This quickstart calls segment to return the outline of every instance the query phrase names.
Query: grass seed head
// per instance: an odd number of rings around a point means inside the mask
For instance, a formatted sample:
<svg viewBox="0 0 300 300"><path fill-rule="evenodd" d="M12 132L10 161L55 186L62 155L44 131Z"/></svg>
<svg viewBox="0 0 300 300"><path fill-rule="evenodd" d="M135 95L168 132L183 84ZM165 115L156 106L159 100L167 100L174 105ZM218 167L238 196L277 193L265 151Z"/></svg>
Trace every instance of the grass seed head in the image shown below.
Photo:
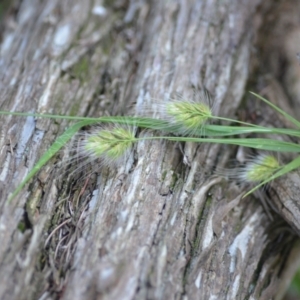
<svg viewBox="0 0 300 300"><path fill-rule="evenodd" d="M134 128L130 128L129 126L115 125L104 127L97 127L83 139L82 146L84 155L88 156L95 160L101 159L104 164L109 166L119 164L126 159L133 145L136 140Z"/></svg>
<svg viewBox="0 0 300 300"><path fill-rule="evenodd" d="M207 104L203 103L192 102L181 100L183 101L172 101L166 105L166 111L170 118L172 118L173 122L183 125L186 130L191 132L201 127L208 119L212 117L212 113L210 108Z"/></svg>
<svg viewBox="0 0 300 300"><path fill-rule="evenodd" d="M260 155L248 162L241 173L241 179L251 183L260 182L266 180L271 177L274 173L276 171L280 168L280 165L277 159L272 155L268 155L264 154L265 155Z"/></svg>

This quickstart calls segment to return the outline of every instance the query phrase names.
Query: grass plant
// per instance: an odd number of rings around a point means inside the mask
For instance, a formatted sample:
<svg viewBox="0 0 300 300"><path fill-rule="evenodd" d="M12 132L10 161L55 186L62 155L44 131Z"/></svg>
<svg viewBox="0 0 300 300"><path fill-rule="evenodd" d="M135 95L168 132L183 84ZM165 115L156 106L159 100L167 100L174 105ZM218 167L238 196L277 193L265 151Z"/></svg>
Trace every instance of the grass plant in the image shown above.
<svg viewBox="0 0 300 300"><path fill-rule="evenodd" d="M77 122L72 125L60 136L42 156L26 177L10 196L9 200L13 199L47 162L84 126L99 124L90 133L86 135L81 148L82 155L90 156L95 159L102 159L108 167L122 162L122 157L126 156L134 144L143 139L162 139L177 142L215 143L240 146L262 150L280 152L300 153L300 144L262 137L256 138L243 138L239 136L246 134L267 135L271 134L300 137L300 130L296 129L264 127L249 123L231 119L215 116L209 106L205 103L185 100L166 102L165 112L167 116L162 119L158 119L147 117L124 117L118 116L94 118L17 112L0 111L1 115L32 116L39 118L65 119ZM300 167L300 156L285 165L281 166L273 156L267 155L262 155L254 159L241 174L241 178L257 184L245 195L247 195L274 179ZM300 128L300 122L258 94L250 93L274 109L297 127ZM144 128L162 132L162 134L149 137L137 137L135 128ZM226 121L227 125L220 125L210 124L212 120Z"/></svg>

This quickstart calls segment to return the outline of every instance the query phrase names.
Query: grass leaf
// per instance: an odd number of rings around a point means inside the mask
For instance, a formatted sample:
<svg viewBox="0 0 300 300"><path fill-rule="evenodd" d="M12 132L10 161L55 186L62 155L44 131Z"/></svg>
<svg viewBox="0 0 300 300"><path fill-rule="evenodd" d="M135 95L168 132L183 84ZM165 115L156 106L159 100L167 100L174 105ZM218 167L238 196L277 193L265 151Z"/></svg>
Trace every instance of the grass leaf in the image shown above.
<svg viewBox="0 0 300 300"><path fill-rule="evenodd" d="M264 102L278 112L295 125L299 128L300 128L300 122L298 121L290 115L275 105L270 102L266 99L259 95L253 92L250 92L250 93Z"/></svg>
<svg viewBox="0 0 300 300"><path fill-rule="evenodd" d="M221 144L234 145L252 148L262 150L281 152L285 152L298 153L300 152L300 145L292 143L281 141L269 139L257 138L252 138L242 139L238 138L234 139L229 139L207 138L203 138L181 137L157 137L160 138L164 138L172 141L193 142L216 143Z"/></svg>
<svg viewBox="0 0 300 300"><path fill-rule="evenodd" d="M272 128L259 126L254 128L254 127L235 126L217 125L211 125L207 124L209 125L204 125L202 131L201 130L201 135L210 136L224 136L237 135L254 133L265 134L277 134L293 136L300 137L300 130L281 128ZM195 135L199 133L195 132Z"/></svg>
<svg viewBox="0 0 300 300"><path fill-rule="evenodd" d="M32 169L25 178L17 187L11 195L10 195L8 200L10 201L15 197L18 195L18 194L22 189L43 166L55 155L78 131L78 130L84 126L85 126L89 125L93 123L93 121L83 121L75 124L70 127L60 136L59 136L51 146L42 156Z"/></svg>

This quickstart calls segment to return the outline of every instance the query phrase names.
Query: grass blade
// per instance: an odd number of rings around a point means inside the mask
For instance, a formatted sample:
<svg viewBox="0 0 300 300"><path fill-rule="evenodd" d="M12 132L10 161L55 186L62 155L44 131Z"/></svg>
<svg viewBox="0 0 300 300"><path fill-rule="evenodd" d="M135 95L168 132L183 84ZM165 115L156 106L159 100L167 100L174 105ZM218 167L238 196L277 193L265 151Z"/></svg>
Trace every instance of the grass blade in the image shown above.
<svg viewBox="0 0 300 300"><path fill-rule="evenodd" d="M292 143L281 141L269 139L257 138L252 138L242 139L238 138L234 139L228 139L206 138L199 138L183 137L180 136L176 137L156 137L161 138L167 139L172 141L193 142L216 143L221 144L234 145L252 148L262 150L281 152L300 153L300 145Z"/></svg>
<svg viewBox="0 0 300 300"><path fill-rule="evenodd" d="M298 121L290 115L275 105L270 102L266 99L259 95L253 92L250 92L250 93L264 102L278 112L295 125L299 128L300 128L300 122Z"/></svg>
<svg viewBox="0 0 300 300"><path fill-rule="evenodd" d="M83 121L75 124L70 127L60 136L59 136L56 140L51 146L42 156L32 169L25 178L17 187L14 191L9 197L8 201L10 201L15 197L18 195L18 194L23 188L32 178L58 151L77 133L79 129L92 123L92 121Z"/></svg>
<svg viewBox="0 0 300 300"><path fill-rule="evenodd" d="M32 116L38 118L42 118L61 119L77 121L90 121L90 124L99 123L111 123L133 125L138 127L175 133L179 133L183 130L180 125L171 124L167 121L158 119L142 117L133 117L113 116L94 118L87 117L69 116L46 114L27 113L17 112L0 111L0 114L6 115L23 116ZM281 134L300 137L300 131L293 129L277 128L258 126L238 126L216 125L204 124L200 130L193 130L192 134L198 136L225 136L256 133Z"/></svg>
<svg viewBox="0 0 300 300"><path fill-rule="evenodd" d="M231 126L221 125L209 125L209 124L203 126L203 130L201 131L201 135L208 136L224 136L237 135L254 133L265 134L279 134L293 136L300 137L300 132L299 130L283 128L262 127L262 126L254 128L254 127ZM198 135L198 132L194 133Z"/></svg>
<svg viewBox="0 0 300 300"><path fill-rule="evenodd" d="M88 117L72 116L68 116L48 114L26 113L22 112L18 112L0 111L0 115L9 115L26 117L30 116L38 118L62 119L66 120L77 121L85 121L92 122L88 124L103 123L112 123L137 126L143 128L158 130L165 130L169 132L179 132L180 126L174 125L165 120L156 119L143 117L117 116L113 116L93 118Z"/></svg>

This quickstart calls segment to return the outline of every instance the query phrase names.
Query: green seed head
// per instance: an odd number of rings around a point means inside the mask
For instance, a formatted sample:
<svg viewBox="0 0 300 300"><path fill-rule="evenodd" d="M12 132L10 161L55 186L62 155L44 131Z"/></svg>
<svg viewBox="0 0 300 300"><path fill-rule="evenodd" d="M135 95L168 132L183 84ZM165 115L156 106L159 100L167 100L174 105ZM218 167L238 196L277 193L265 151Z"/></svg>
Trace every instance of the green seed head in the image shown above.
<svg viewBox="0 0 300 300"><path fill-rule="evenodd" d="M208 119L212 117L212 112L208 105L201 103L192 102L184 101L175 101L167 104L166 111L169 116L173 119L174 123L182 124L187 130L193 130L197 129L203 125Z"/></svg>
<svg viewBox="0 0 300 300"><path fill-rule="evenodd" d="M243 173L243 175L244 179L248 182L258 182L263 181L271 177L274 173L276 171L280 168L280 165L278 161L274 156L270 155L260 155L252 161L248 163Z"/></svg>
<svg viewBox="0 0 300 300"><path fill-rule="evenodd" d="M120 159L123 159L131 148L133 144L136 140L134 130L118 125L111 128L103 129L104 128L99 128L90 134L87 138L84 143L84 149L87 154L95 159L100 158L107 164L112 164L120 162Z"/></svg>

